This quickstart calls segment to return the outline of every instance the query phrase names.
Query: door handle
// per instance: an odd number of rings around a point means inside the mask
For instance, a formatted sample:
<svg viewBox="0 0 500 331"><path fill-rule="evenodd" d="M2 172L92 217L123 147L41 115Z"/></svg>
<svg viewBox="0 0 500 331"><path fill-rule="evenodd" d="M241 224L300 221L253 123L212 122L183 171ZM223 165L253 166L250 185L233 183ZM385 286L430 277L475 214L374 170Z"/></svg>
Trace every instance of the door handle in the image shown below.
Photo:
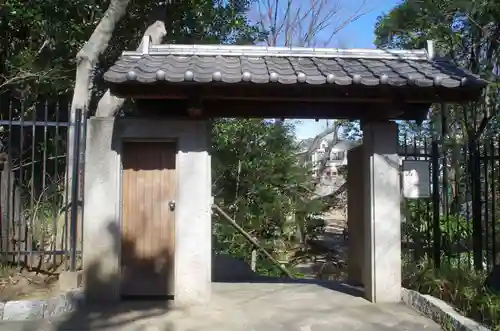
<svg viewBox="0 0 500 331"><path fill-rule="evenodd" d="M175 205L175 200L170 200L172 201L168 201L170 202L168 203L170 211L174 211L175 209L176 203Z"/></svg>

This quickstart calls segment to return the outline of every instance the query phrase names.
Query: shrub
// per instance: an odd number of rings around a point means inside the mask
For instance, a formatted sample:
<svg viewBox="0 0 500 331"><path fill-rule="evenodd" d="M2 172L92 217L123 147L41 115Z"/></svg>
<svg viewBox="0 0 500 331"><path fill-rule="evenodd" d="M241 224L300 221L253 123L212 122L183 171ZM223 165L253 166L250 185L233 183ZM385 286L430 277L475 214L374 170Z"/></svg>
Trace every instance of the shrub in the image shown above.
<svg viewBox="0 0 500 331"><path fill-rule="evenodd" d="M438 269L434 268L430 263L426 263L416 266L405 262L403 270L403 286L417 291L421 293L431 295L449 303L463 314L486 325L493 327L493 330L500 331L500 296L489 292L484 286L486 276L486 272L479 272L466 268L462 268L453 264L444 264Z"/></svg>

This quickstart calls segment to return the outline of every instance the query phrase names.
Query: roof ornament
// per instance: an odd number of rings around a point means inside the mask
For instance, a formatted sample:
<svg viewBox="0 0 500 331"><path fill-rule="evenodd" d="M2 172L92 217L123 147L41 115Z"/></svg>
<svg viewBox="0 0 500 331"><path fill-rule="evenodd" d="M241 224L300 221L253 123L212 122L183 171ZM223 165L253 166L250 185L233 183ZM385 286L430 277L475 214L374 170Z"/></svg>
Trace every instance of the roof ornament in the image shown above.
<svg viewBox="0 0 500 331"><path fill-rule="evenodd" d="M222 80L222 73L219 71L215 71L217 72L213 72L212 76L212 80L218 82Z"/></svg>
<svg viewBox="0 0 500 331"><path fill-rule="evenodd" d="M129 81L135 81L137 78L137 73L133 70L129 70L131 71L128 71L126 75L126 79Z"/></svg>
<svg viewBox="0 0 500 331"><path fill-rule="evenodd" d="M328 74L326 78L326 81L330 84L336 83L335 82L335 75L333 74Z"/></svg>
<svg viewBox="0 0 500 331"><path fill-rule="evenodd" d="M184 80L187 81L193 81L194 79L194 74L191 70L187 70L186 72L185 70L184 76Z"/></svg>
<svg viewBox="0 0 500 331"><path fill-rule="evenodd" d="M242 75L242 80L246 82L247 82L251 81L252 77L251 73L247 71L244 71Z"/></svg>
<svg viewBox="0 0 500 331"><path fill-rule="evenodd" d="M166 72L165 71L160 69L156 73L156 79L160 81L161 81L165 80L166 76Z"/></svg>
<svg viewBox="0 0 500 331"><path fill-rule="evenodd" d="M385 85L388 84L389 80L389 79L388 75L384 74L382 74L379 78L381 84Z"/></svg>
<svg viewBox="0 0 500 331"><path fill-rule="evenodd" d="M297 75L297 80L299 83L303 83L306 82L307 77L305 73L301 72L300 71Z"/></svg>
<svg viewBox="0 0 500 331"><path fill-rule="evenodd" d="M362 79L361 75L357 74L354 74L352 77L352 81L356 84L360 84L362 80Z"/></svg>

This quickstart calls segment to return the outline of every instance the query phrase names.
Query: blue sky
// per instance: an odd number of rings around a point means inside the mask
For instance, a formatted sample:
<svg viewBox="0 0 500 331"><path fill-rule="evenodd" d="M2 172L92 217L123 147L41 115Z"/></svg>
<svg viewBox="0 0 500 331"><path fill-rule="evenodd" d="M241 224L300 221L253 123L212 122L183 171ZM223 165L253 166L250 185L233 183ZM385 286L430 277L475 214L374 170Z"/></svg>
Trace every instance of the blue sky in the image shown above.
<svg viewBox="0 0 500 331"><path fill-rule="evenodd" d="M368 2L370 2L373 10L355 22L349 25L344 29L340 31L332 41L332 47L339 46L353 48L374 48L373 42L375 38L374 35L374 27L377 17L384 13L388 12L401 1L399 0L373 0ZM302 139L313 137L325 129L326 125L325 120L321 120L317 122L314 120L303 120L298 124L296 126L296 134L297 138Z"/></svg>

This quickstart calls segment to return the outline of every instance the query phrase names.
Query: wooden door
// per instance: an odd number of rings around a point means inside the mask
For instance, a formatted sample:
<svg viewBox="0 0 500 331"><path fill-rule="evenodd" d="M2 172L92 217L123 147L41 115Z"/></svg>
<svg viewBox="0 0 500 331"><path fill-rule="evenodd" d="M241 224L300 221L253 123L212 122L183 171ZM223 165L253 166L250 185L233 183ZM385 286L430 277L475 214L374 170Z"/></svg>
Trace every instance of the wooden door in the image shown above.
<svg viewBox="0 0 500 331"><path fill-rule="evenodd" d="M121 283L122 296L164 296L173 295L174 239L174 210L171 210L170 202L175 200L176 192L176 172L175 167L176 145L171 142L126 142L123 147L122 156L123 175L122 180L122 209L121 268L122 272Z"/></svg>

